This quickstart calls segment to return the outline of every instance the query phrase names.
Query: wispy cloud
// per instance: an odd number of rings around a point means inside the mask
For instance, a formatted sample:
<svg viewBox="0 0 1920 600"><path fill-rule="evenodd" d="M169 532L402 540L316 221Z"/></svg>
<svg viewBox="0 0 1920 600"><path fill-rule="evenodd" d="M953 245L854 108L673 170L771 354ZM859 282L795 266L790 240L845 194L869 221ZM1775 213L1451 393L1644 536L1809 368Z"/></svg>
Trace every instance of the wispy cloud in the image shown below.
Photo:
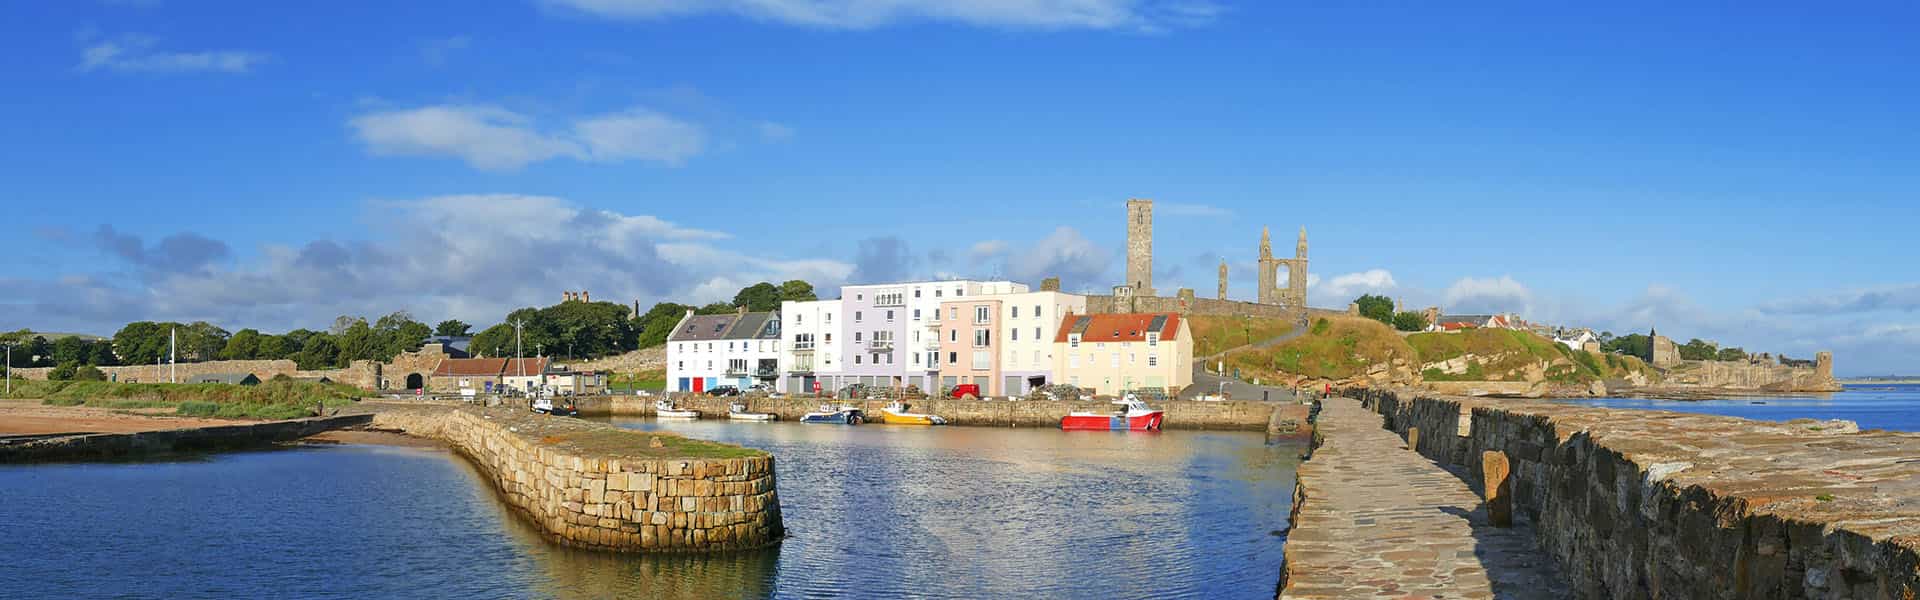
<svg viewBox="0 0 1920 600"><path fill-rule="evenodd" d="M545 4L600 17L636 20L655 20L707 14L726 14L759 21L818 28L861 30L908 22L943 22L985 27L1031 29L1079 29L1161 31L1174 27L1194 27L1212 22L1222 11L1217 3L1200 0L728 0L542 0Z"/></svg>
<svg viewBox="0 0 1920 600"><path fill-rule="evenodd" d="M514 170L534 162L564 157L593 162L619 162L636 160L676 166L705 150L707 133L699 126L642 107L572 120L570 127L543 132L530 117L499 107L480 105L436 105L421 108L375 112L353 117L348 123L360 141L376 156L448 156L460 158L475 168L490 170Z"/></svg>
<svg viewBox="0 0 1920 600"><path fill-rule="evenodd" d="M433 39L422 42L420 46L421 61L431 66L443 66L451 55L461 50L467 49L471 44L471 37L464 35Z"/></svg>
<svg viewBox="0 0 1920 600"><path fill-rule="evenodd" d="M103 71L163 73L202 72L243 73L271 59L267 54L249 51L229 50L186 52L161 51L156 48L158 40L152 36L130 34L96 42L83 48L78 69L83 72Z"/></svg>
<svg viewBox="0 0 1920 600"><path fill-rule="evenodd" d="M1907 312L1920 311L1920 284L1900 285L1851 290L1774 302L1762 305L1760 311L1772 314L1830 315L1890 311Z"/></svg>

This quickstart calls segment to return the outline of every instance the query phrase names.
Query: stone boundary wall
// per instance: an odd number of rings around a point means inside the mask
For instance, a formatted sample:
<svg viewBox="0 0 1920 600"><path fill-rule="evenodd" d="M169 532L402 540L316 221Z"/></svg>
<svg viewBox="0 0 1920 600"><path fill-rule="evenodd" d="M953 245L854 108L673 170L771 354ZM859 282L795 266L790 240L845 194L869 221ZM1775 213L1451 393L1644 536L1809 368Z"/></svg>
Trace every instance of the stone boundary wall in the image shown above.
<svg viewBox="0 0 1920 600"><path fill-rule="evenodd" d="M560 363L576 371L608 371L622 373L631 373L643 371L664 369L666 365L666 350L664 345L658 347L641 349L614 356L604 357L596 359L575 361L560 361Z"/></svg>
<svg viewBox="0 0 1920 600"><path fill-rule="evenodd" d="M1105 412L1119 407L1105 402L940 400L907 400L908 411L942 416L952 425L1007 427L1058 427L1062 418L1074 410ZM1288 434L1297 433L1307 407L1291 403L1243 401L1165 401L1151 404L1167 413L1163 427L1170 429L1268 431L1278 410L1298 413L1295 427ZM873 422L889 400L842 401L816 398L754 399L685 395L675 394L678 408L700 410L703 418L725 419L731 402L745 402L749 411L775 413L781 420L797 421L806 413L817 409L821 404L846 405L862 408ZM580 398L576 403L584 415L653 416L656 396L621 395Z"/></svg>
<svg viewBox="0 0 1920 600"><path fill-rule="evenodd" d="M176 452L220 450L253 447L297 439L332 430L365 425L372 421L372 416L363 414L315 418L128 433L79 435L50 438L16 444L0 444L0 463L52 460L110 460Z"/></svg>
<svg viewBox="0 0 1920 600"><path fill-rule="evenodd" d="M357 361L348 368L319 370L300 370L294 361L286 359L265 360L231 360L182 363L170 366L178 371L171 371L169 365L134 365L97 367L111 379L121 382L166 383L170 372L183 383L194 377L208 374L250 372L264 381L283 374L293 377L327 377L337 382L370 389L377 385L378 364L371 361ZM53 367L13 368L14 373L28 380L45 380Z"/></svg>
<svg viewBox="0 0 1920 600"><path fill-rule="evenodd" d="M1480 454L1487 451L1503 452L1510 464L1514 518L1532 522L1541 547L1557 559L1578 598L1913 598L1920 590L1920 459L1920 434L1854 430L1839 423L1804 421L1781 423L1656 411L1594 408L1543 402L1414 396L1412 392L1356 390L1348 392L1385 417L1386 427L1406 437L1410 428L1419 428L1416 450L1435 461L1464 469L1468 482L1483 494Z"/></svg>
<svg viewBox="0 0 1920 600"><path fill-rule="evenodd" d="M644 448L651 436L601 423L528 414L524 409L437 408L388 409L375 415L373 426L445 441L475 464L493 483L502 496L554 540L573 546L623 552L696 552L759 548L778 542L784 533L776 490L773 458L768 455L720 459L639 458L614 454L596 454L562 445L565 437L631 434L634 444Z"/></svg>

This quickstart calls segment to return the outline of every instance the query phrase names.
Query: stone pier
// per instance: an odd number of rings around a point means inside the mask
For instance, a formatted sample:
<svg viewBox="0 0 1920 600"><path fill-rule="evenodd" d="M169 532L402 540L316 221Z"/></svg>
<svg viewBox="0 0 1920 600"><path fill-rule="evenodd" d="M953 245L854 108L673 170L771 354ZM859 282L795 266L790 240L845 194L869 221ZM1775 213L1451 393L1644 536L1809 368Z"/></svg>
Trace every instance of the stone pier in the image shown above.
<svg viewBox="0 0 1920 600"><path fill-rule="evenodd" d="M1537 550L1526 525L1502 529L1490 525L1480 498L1455 474L1405 447L1398 436L1382 427L1382 419L1351 398L1333 398L1322 402L1311 458L1299 467L1291 528L1286 544L1280 598L1563 598L1565 587L1549 558Z"/></svg>
<svg viewBox="0 0 1920 600"><path fill-rule="evenodd" d="M1489 479L1508 484L1494 493L1511 512L1515 528L1496 532L1526 532L1564 577L1562 586L1572 597L1638 599L1861 598L1910 600L1920 593L1920 434L1859 430L1847 422L1771 422L1661 411L1594 408L1565 403L1423 396L1411 391L1355 390L1371 411L1361 412L1348 400L1327 404L1318 427L1323 444L1300 470L1302 505L1287 550L1287 577L1297 585L1325 586L1331 577L1350 577L1336 562L1360 554L1369 576L1390 576L1384 548L1376 561L1363 557L1384 539L1418 549L1424 537L1358 530L1362 521L1379 525L1379 496L1457 499L1450 512L1469 501L1458 488L1465 483L1484 495ZM1398 435L1416 431L1419 461L1411 464ZM1372 489L1372 494L1336 496L1347 488ZM1477 519L1470 519L1476 540L1487 540ZM1442 467L1454 481L1431 478ZM1393 518L1426 517L1417 511Z"/></svg>
<svg viewBox="0 0 1920 600"><path fill-rule="evenodd" d="M523 409L427 406L384 410L375 416L373 426L445 441L482 471L503 497L552 539L571 546L626 552L696 552L757 548L778 542L784 533L775 483L773 456L760 451L691 439L664 432L640 432L583 420L530 414Z"/></svg>
<svg viewBox="0 0 1920 600"><path fill-rule="evenodd" d="M1311 430L1307 420L1308 406L1287 402L1170 400L1151 404L1166 411L1166 429L1266 431L1280 438L1305 438ZM906 400L912 412L940 415L953 425L970 426L1057 428L1062 418L1072 411L1110 411L1116 406L1104 402L1028 401L990 401L943 399ZM861 407L868 415L877 415L888 400L839 400L812 398L756 399L675 394L679 408L699 410L704 418L725 418L730 402L746 403L749 411L774 413L782 420L793 421L825 404ZM653 416L656 397L626 396L601 396L580 398L577 405L584 415Z"/></svg>

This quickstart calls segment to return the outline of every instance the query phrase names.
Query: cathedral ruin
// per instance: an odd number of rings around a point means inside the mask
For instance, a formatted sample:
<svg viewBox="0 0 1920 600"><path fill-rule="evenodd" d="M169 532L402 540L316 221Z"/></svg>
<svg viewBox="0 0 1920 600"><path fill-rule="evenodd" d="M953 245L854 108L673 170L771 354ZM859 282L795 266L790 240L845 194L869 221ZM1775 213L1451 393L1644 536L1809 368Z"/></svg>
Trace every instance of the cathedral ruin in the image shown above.
<svg viewBox="0 0 1920 600"><path fill-rule="evenodd" d="M1305 227L1301 228L1293 259L1273 257L1269 230L1264 228L1258 250L1258 286L1255 303L1228 299L1228 264L1223 258L1218 271L1218 284L1215 298L1197 298L1192 288L1182 288L1172 297L1158 296L1152 280L1153 246L1153 200L1136 198L1126 201L1126 257L1125 282L1113 288L1111 295L1088 295L1088 310L1095 313L1118 312L1177 312L1191 314L1266 316L1304 316L1307 311L1308 244ZM1278 283L1281 268L1286 270L1286 282L1283 288Z"/></svg>

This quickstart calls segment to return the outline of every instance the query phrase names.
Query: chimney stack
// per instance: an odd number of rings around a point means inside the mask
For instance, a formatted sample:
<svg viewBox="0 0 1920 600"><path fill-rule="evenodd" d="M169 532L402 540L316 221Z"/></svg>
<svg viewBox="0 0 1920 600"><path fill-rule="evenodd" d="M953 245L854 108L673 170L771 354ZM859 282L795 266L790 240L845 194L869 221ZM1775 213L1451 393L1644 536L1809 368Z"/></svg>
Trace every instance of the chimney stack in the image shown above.
<svg viewBox="0 0 1920 600"><path fill-rule="evenodd" d="M590 291L582 291L580 299L583 302L591 302L590 297Z"/></svg>

